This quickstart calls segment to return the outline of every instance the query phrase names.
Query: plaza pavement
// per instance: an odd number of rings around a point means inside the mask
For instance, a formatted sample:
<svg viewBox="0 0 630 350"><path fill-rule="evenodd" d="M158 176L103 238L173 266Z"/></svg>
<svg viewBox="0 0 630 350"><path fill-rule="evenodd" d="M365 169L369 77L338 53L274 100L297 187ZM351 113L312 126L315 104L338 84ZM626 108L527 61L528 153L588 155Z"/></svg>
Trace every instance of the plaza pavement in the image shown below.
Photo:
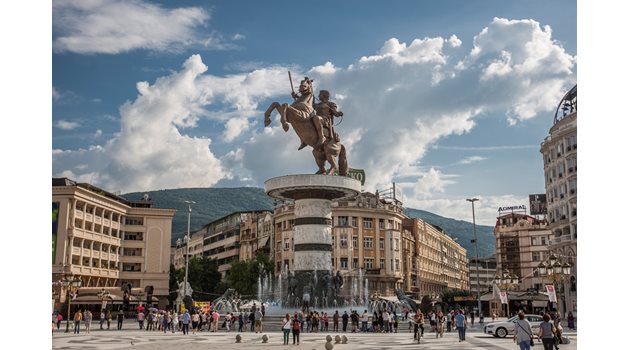
<svg viewBox="0 0 630 350"><path fill-rule="evenodd" d="M65 323L60 332L56 331L52 338L52 349L93 349L106 350L123 349L146 350L177 350L218 349L222 350L243 349L309 349L325 349L326 336L330 334L333 338L332 344L336 350L373 349L484 349L497 350L518 348L509 336L502 339L483 334L481 328L477 325L467 330L466 341L459 343L457 332L445 333L443 338L435 338L435 333L426 333L420 344L416 343L412 333L408 333L406 326L398 333L343 333L325 332L300 334L300 345L292 345L292 334L289 339L290 345L283 345L282 333L276 330L264 332L269 338L268 343L262 343L262 335L249 332L241 333L242 337L241 343L235 343L236 332L221 331L214 333L204 331L193 334L184 335L180 332L168 332L137 330L137 322L127 321L123 330L100 330L98 325L87 335L82 327L81 334L64 333ZM572 343L559 345L561 350L577 350L577 332L564 332ZM348 344L336 344L334 339L337 334L348 337ZM536 342L534 349L542 349L542 342Z"/></svg>

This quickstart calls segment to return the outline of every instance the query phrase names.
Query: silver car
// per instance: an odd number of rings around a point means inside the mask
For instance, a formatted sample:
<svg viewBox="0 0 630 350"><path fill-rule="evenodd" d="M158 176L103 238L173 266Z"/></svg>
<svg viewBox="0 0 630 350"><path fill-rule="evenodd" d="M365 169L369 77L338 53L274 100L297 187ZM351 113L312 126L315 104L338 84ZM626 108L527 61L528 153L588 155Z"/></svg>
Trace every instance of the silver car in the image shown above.
<svg viewBox="0 0 630 350"><path fill-rule="evenodd" d="M506 321L499 321L488 323L484 328L484 334L490 334L496 337L504 338L509 334L513 334L515 327L515 323L517 319L518 321L518 316L514 316ZM536 334L540 325L543 321L543 317L539 315L531 314L525 314L525 319L528 320L532 328L533 334Z"/></svg>

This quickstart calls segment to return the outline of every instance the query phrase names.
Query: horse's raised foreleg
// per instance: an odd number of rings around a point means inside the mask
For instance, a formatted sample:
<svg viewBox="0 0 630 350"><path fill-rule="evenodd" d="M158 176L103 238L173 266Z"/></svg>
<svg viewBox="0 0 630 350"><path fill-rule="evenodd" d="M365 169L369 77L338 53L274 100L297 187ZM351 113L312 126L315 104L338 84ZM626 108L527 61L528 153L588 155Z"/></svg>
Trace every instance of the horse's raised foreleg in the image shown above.
<svg viewBox="0 0 630 350"><path fill-rule="evenodd" d="M287 132L288 132L289 128L289 125L287 121L287 118L286 113L287 115L288 104L285 103L280 106L279 106L278 110L281 116L281 123L284 131Z"/></svg>
<svg viewBox="0 0 630 350"><path fill-rule="evenodd" d="M271 120L270 118L271 112L275 109L281 114L280 108L279 110L280 104L277 102L273 102L264 113L265 118L264 119L264 123L265 127L267 127L271 124Z"/></svg>

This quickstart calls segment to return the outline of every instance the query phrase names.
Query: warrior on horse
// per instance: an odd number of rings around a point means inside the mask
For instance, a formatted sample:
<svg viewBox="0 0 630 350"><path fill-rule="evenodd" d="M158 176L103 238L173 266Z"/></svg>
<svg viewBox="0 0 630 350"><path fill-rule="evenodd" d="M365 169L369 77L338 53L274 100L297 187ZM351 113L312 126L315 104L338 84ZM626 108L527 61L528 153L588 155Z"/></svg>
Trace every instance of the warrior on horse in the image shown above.
<svg viewBox="0 0 630 350"><path fill-rule="evenodd" d="M308 145L314 148L312 152L319 169L316 174L332 174L338 170L340 176L346 176L348 171L347 158L345 148L341 143L338 135L333 131L333 118L343 116L343 112L337 110L337 105L328 101L330 93L324 89L320 91L320 102L316 104L314 100L312 80L306 77L301 82L299 88L299 95L293 91L293 86L291 81L292 94L294 101L291 105L273 102L265 113L265 126L269 126L271 122L270 115L274 109L280 114L282 127L287 133L290 123L301 141L300 150ZM325 165L326 160L332 166L326 171ZM289 71L290 82L291 76Z"/></svg>

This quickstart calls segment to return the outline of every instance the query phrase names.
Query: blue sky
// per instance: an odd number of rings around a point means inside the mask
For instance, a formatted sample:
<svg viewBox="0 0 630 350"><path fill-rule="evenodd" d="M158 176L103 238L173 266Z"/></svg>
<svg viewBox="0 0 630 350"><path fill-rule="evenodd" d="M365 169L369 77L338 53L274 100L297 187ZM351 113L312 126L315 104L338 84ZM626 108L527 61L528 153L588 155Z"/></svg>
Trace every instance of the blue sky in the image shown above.
<svg viewBox="0 0 630 350"><path fill-rule="evenodd" d="M274 113L271 128L263 128L263 112L272 101L291 102L287 70L291 70L295 86L304 75L315 79L315 90L328 89L345 116L336 128L348 150L350 167L366 169L366 190L385 189L395 181L406 206L427 210L443 216L472 221L471 208L465 198L479 197L475 210L478 224L493 225L498 207L527 203L527 194L544 193L543 164L538 148L551 126L559 98L577 82L577 7L575 1L243 1L52 1L52 174L92 183L107 190L126 192L171 188L261 186L266 178L293 173L313 173L316 169L309 149L298 152L299 138L292 132L284 133Z"/></svg>

